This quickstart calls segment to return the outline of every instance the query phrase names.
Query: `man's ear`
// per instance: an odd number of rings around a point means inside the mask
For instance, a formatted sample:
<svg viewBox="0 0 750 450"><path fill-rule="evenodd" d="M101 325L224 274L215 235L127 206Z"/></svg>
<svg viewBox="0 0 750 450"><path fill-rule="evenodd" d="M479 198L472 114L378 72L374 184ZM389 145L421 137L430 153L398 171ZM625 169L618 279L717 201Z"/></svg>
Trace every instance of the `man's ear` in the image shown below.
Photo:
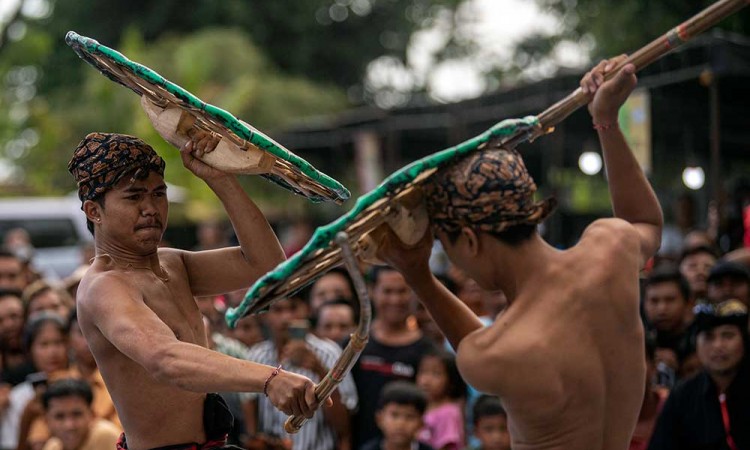
<svg viewBox="0 0 750 450"><path fill-rule="evenodd" d="M99 222L101 219L101 204L91 200L87 200L83 203L82 208L88 220L95 223Z"/></svg>
<svg viewBox="0 0 750 450"><path fill-rule="evenodd" d="M470 256L474 257L477 256L480 250L480 241L478 236L476 232L472 229L464 226L461 230L461 235L465 238L466 242L467 250Z"/></svg>

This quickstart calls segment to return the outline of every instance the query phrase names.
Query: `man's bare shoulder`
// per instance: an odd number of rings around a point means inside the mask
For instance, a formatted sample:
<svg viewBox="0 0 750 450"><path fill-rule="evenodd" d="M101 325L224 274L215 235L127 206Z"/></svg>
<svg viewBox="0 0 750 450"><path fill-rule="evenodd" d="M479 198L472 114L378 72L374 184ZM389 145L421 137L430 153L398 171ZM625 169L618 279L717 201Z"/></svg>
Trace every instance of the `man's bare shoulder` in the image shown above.
<svg viewBox="0 0 750 450"><path fill-rule="evenodd" d="M597 248L605 248L622 251L626 251L631 250L635 252L639 251L640 247L639 235L635 227L630 223L624 220L616 218L606 218L597 220L590 224L584 231L578 245L587 246L593 246Z"/></svg>
<svg viewBox="0 0 750 450"><path fill-rule="evenodd" d="M185 255L191 252L187 251L170 247L161 247L158 249L158 253L160 260L170 262L182 262Z"/></svg>
<svg viewBox="0 0 750 450"><path fill-rule="evenodd" d="M133 284L129 282L125 273L117 270L103 270L93 267L86 274L82 280L77 295L77 307L82 310L95 309L102 303L112 303L112 297L128 297L133 298L139 296L139 291Z"/></svg>

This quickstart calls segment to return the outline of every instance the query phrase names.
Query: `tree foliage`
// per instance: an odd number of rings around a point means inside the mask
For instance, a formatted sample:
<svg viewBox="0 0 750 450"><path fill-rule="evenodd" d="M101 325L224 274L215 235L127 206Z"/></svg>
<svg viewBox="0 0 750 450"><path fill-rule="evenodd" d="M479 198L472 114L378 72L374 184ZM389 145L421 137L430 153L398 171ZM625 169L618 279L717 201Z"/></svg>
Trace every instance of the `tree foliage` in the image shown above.
<svg viewBox="0 0 750 450"><path fill-rule="evenodd" d="M216 0L85 0L69 1L55 0L53 16L40 24L53 36L63 36L69 29L94 38L107 45L119 47L125 29L137 29L148 44L167 35L183 35L207 28L221 27L236 28L246 33L276 67L285 72L318 81L335 84L344 88L359 84L369 62L386 53L404 60L410 37L415 31L428 27L441 11L453 9L464 0L277 0L270 1ZM58 38L48 64L61 68L71 67L79 70L69 51L65 51L63 42ZM65 84L67 80L63 73L54 73L45 81L51 85Z"/></svg>
<svg viewBox="0 0 750 450"><path fill-rule="evenodd" d="M291 120L308 115L332 113L346 106L346 97L340 89L281 72L264 55L245 33L231 29L207 29L186 36L166 35L147 44L138 30L132 29L124 33L119 49L127 56L150 67L208 102L229 110L260 129L283 126ZM63 193L74 189L73 181L65 169L73 149L86 134L93 131L112 131L136 135L150 143L167 161L167 181L189 188L194 199L209 201L213 199L202 182L183 169L177 151L159 137L140 108L139 97L129 90L111 81L79 59L77 63L85 68L77 82L22 101L15 93L9 111L20 108L27 112L14 120L7 120L5 128L8 141L0 154L20 168L25 184L38 193ZM21 86L37 81L41 72L25 58L34 59L28 52L22 52L7 73L26 72L32 74L5 76L6 81L18 79ZM28 143L19 138L28 129L36 138L24 149L16 149ZM44 41L44 34L37 36L29 35L25 42ZM6 85L4 92L11 94L20 88ZM39 44L40 54L51 47Z"/></svg>
<svg viewBox="0 0 750 450"><path fill-rule="evenodd" d="M225 109L262 130L275 129L301 117L330 113L367 98L362 81L369 62L384 55L404 61L411 34L432 24L436 17L450 15L463 0L277 0L264 2L240 0L159 0L8 0L16 3L9 20L0 27L0 179L10 179L25 192L43 194L64 193L74 187L65 167L71 151L84 135L94 130L128 132L145 138L167 157L171 182L192 187L197 181L179 172L178 154L159 139L138 106L138 96L106 79L80 59L65 45L63 37L69 29L95 39L148 66L202 98ZM250 182L254 187L266 193L267 185ZM27 7L37 5L36 13Z"/></svg>
<svg viewBox="0 0 750 450"><path fill-rule="evenodd" d="M560 18L561 28L558 33L548 34L536 34L526 39L516 49L517 56L525 60L536 61L548 57L560 42L568 41L579 42L583 40L591 43L591 56L596 59L610 57L636 50L700 11L716 1L708 0L632 0L616 2L601 0L536 0L537 4ZM750 16L745 12L731 16L720 23L717 27L730 31L745 34L750 33Z"/></svg>

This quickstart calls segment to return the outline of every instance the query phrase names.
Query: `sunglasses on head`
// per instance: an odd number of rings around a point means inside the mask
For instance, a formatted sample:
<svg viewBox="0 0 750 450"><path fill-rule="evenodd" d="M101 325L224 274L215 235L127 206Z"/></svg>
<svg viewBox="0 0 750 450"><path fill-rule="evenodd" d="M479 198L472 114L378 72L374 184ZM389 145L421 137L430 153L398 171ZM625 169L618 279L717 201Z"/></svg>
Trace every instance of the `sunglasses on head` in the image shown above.
<svg viewBox="0 0 750 450"><path fill-rule="evenodd" d="M704 315L718 317L734 317L746 315L748 314L748 309L743 303L736 299L732 299L716 304L699 304L694 307L694 313L697 315Z"/></svg>

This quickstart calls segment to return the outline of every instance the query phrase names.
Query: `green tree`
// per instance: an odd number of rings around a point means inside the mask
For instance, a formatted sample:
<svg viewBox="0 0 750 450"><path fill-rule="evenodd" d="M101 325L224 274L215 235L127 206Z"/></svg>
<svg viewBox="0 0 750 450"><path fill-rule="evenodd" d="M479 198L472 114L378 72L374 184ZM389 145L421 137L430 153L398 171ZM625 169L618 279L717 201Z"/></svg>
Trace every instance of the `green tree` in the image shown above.
<svg viewBox="0 0 750 450"><path fill-rule="evenodd" d="M148 66L194 93L203 100L228 110L262 130L282 126L295 118L338 111L347 105L345 94L336 87L285 74L273 65L243 31L227 29L205 29L200 32L180 37L173 35L165 36L147 45L138 31L130 30L123 35L120 50L130 58ZM0 149L25 175L25 183L38 193L65 193L75 188L72 179L65 169L73 149L89 131L114 131L137 135L153 145L167 161L167 181L189 188L193 199L210 203L214 199L203 183L182 168L178 152L158 136L140 107L139 97L129 90L109 80L87 64L77 61L84 69L77 84L34 97L25 104L29 115L13 128L18 135L24 129L32 129L37 139L30 151L18 151L8 145ZM263 181L259 189L263 194L260 198L270 205L289 194ZM19 56L9 73L31 67ZM280 209L295 206L280 201Z"/></svg>
<svg viewBox="0 0 750 450"><path fill-rule="evenodd" d="M539 5L559 18L562 25L560 32L555 34L534 34L519 44L516 50L516 60L525 63L545 59L562 42L568 41L577 42L585 41L591 43L591 57L596 60L634 51L661 35L714 2L707 0L632 0L617 2L602 0L535 0ZM717 27L730 31L745 34L750 33L750 14L741 13L725 19Z"/></svg>
<svg viewBox="0 0 750 450"><path fill-rule="evenodd" d="M369 62L383 55L391 55L404 61L411 34L430 26L435 18L446 11L453 12L463 0L278 0L271 1L216 0L79 0L73 1L47 0L54 8L54 13L48 18L36 21L28 26L40 27L55 38L55 51L50 54L42 70L54 68L43 81L42 89L68 84L71 76L68 72L81 70L73 55L65 48L62 38L69 29L93 38L110 47L120 48L124 30L137 29L147 43L151 43L167 35L184 35L204 28L221 27L237 28L247 33L268 58L269 62L282 71L314 80L335 84L343 88L359 85Z"/></svg>

